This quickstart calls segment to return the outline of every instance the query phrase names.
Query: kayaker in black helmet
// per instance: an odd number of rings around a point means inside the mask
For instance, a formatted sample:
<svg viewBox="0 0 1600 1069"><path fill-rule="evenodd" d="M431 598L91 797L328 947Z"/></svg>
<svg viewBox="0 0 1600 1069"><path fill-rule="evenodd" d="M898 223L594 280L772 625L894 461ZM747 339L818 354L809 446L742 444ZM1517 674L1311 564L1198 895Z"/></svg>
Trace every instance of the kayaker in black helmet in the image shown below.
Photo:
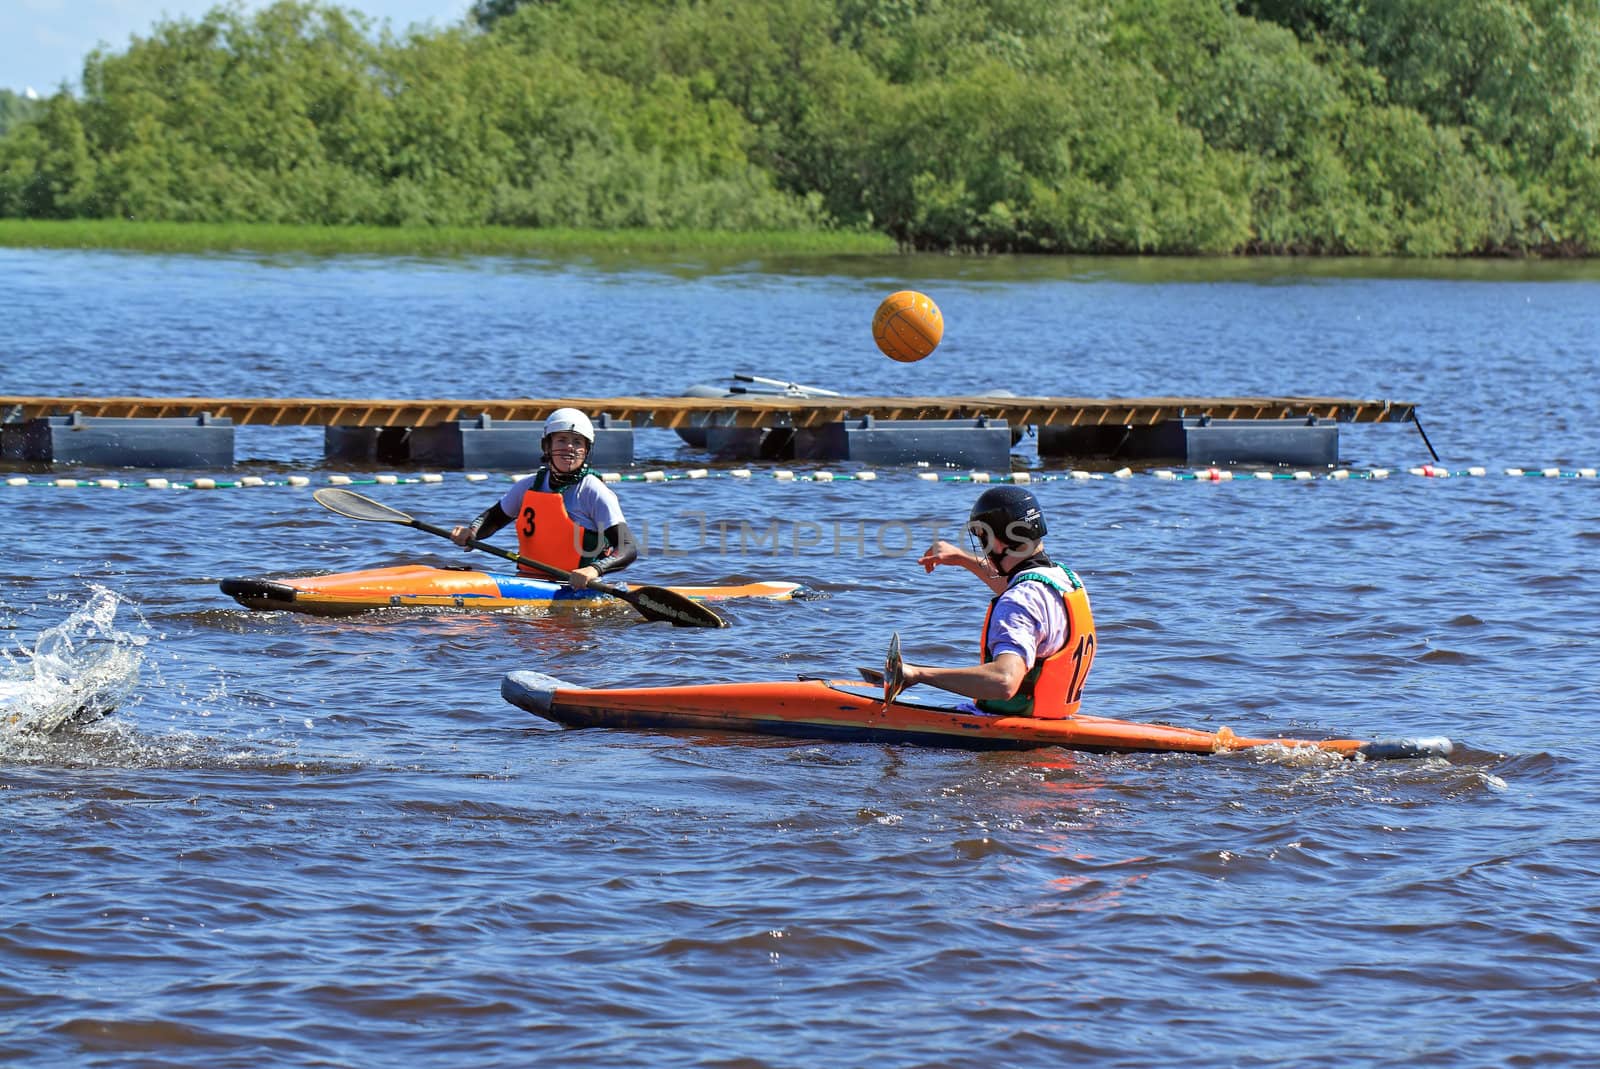
<svg viewBox="0 0 1600 1069"><path fill-rule="evenodd" d="M574 408L561 408L546 420L541 441L543 465L538 471L515 482L505 494L468 525L453 527L450 537L460 545L487 538L515 519L520 555L572 573L571 586L581 589L604 574L622 569L637 558L637 548L614 492L587 464L596 433L586 414Z"/></svg>
<svg viewBox="0 0 1600 1069"><path fill-rule="evenodd" d="M940 565L959 566L975 574L995 592L982 628L979 664L957 667L922 666L901 661L897 633L892 641L885 682L885 702L892 701L902 688L923 683L973 699L978 710L995 714L1059 718L1075 714L1096 649L1095 629L1084 584L1073 572L1055 563L1045 554L1043 540L1048 528L1034 494L1020 486L1005 485L988 488L972 507L967 526L972 552L942 540L930 545L919 561L930 574Z"/></svg>

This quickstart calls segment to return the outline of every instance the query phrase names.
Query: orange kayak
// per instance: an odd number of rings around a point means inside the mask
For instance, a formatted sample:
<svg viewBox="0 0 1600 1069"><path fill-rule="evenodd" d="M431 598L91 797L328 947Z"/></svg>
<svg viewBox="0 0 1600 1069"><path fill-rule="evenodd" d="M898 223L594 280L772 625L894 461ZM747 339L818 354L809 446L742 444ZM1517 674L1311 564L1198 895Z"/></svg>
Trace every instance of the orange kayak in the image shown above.
<svg viewBox="0 0 1600 1069"><path fill-rule="evenodd" d="M477 611L500 610L542 610L591 606L616 600L606 595L531 576L493 573L466 569L432 567L420 564L284 579L229 579L220 581L221 590L250 609L283 610L322 615L341 615L382 608L438 608ZM697 601L717 601L732 598L793 599L802 586L792 582L758 582L740 585L671 587L667 588Z"/></svg>
<svg viewBox="0 0 1600 1069"><path fill-rule="evenodd" d="M534 671L513 671L502 678L502 696L513 705L564 726L639 729L688 728L846 741L885 742L971 749L1023 749L1052 746L1091 752L1177 752L1208 754L1266 746L1309 747L1349 757L1396 758L1447 756L1454 747L1445 738L1329 739L1254 738L1237 735L1225 727L1210 731L1084 715L1055 719L990 715L900 698L886 706L880 687L844 680L808 680L616 689L585 689Z"/></svg>

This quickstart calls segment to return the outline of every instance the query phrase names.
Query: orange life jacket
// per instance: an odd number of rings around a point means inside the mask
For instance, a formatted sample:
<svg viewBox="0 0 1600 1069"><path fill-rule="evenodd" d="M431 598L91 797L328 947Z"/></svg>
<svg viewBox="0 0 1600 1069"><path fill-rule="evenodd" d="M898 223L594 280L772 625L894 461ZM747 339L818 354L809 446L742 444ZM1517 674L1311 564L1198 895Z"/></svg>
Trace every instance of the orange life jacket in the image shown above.
<svg viewBox="0 0 1600 1069"><path fill-rule="evenodd" d="M519 554L566 571L574 570L585 562L583 551L585 530L568 515L562 493L541 491L534 488L548 479L537 480L524 494L516 521ZM541 574L520 566L519 571L530 574Z"/></svg>
<svg viewBox="0 0 1600 1069"><path fill-rule="evenodd" d="M1054 569L1064 577L1065 584L1044 570L1031 569L1016 573L1009 582L1008 589L1021 582L1032 581L1044 583L1062 596L1067 615L1067 630L1063 647L1047 657L1037 657L1013 697L1009 699L976 701L978 708L991 713L1056 719L1071 716L1079 710L1082 690L1094 658L1096 634L1087 594L1080 579L1067 568ZM985 616L980 643L982 662L987 663L994 659L988 645L989 622L1001 595L992 599Z"/></svg>

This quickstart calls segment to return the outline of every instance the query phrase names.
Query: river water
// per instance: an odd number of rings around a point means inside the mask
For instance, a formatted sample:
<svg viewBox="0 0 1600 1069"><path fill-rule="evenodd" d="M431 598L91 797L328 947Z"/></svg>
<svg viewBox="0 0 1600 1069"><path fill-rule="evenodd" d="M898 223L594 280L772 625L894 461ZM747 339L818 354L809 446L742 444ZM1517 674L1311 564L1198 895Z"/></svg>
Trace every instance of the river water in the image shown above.
<svg viewBox="0 0 1600 1069"><path fill-rule="evenodd" d="M527 667L589 685L774 679L879 664L891 630L915 660L970 660L986 598L970 577L913 563L930 532L953 534L979 489L947 472L881 471L876 481L775 478L774 468L618 486L626 511L651 537L634 582L803 581L817 599L732 605L727 631L676 630L612 610L556 617L392 611L339 620L247 611L218 592L218 579L462 560L455 548L404 527L347 521L314 505L309 490L345 473L382 502L443 525L475 516L507 478L387 484L323 459L320 430L239 428L236 471L158 473L267 483L204 491L143 486L147 472L5 467L0 488L0 1062L17 1065L1283 1066L1600 1064L1599 779L1588 735L1600 707L1600 481L1573 473L1600 463L1600 270L1593 266L910 258L831 260L384 260L0 250L0 394L409 397L666 395L740 371L878 395L1012 391L1077 396L1317 395L1415 402L1448 479L1406 473L1431 458L1413 426L1345 427L1340 447L1352 479L1078 479L1017 446L1050 520L1050 547L1087 581L1102 639L1085 708L1104 715L1301 736L1449 735L1451 758L1362 764L1277 751L1206 757L967 752L700 734L560 730L502 702L500 675ZM897 366L874 353L867 328L878 298L908 285L933 295L947 316L946 342L921 365ZM639 433L637 468L681 473L705 460L665 431ZM754 544L707 533L777 522L777 537ZM81 705L113 711L90 724L39 731Z"/></svg>

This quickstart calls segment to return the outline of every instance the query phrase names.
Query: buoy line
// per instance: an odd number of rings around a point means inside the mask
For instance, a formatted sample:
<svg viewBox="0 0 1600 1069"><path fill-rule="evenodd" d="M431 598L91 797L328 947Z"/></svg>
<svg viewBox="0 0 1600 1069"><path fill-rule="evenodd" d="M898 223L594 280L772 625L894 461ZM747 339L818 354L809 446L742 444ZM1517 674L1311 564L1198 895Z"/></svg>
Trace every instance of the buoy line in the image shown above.
<svg viewBox="0 0 1600 1069"><path fill-rule="evenodd" d="M964 484L1123 481L1146 478L1172 482L1328 482L1386 480L1398 474L1390 469L1334 469L1327 472L1242 470L1215 467L1200 469L1159 468L1137 473L1128 468L1105 472L1077 469L1060 472L940 472L910 469L844 472L822 470L799 472L789 468L712 470L700 468L679 471L605 472L600 477L607 483L658 483L720 479L750 481L760 478L777 482L816 483L894 481L907 480ZM12 474L2 478L7 488L206 490L261 488L307 488L318 482L333 486L377 486L445 483L447 476L437 472L412 475L362 475L332 474L315 478L301 474L272 478L258 476L173 478L82 478ZM1505 468L1493 473L1481 465L1457 470L1428 464L1398 473L1427 479L1486 478L1493 474L1515 478L1596 479L1597 468ZM496 480L512 482L526 474L451 473L469 483Z"/></svg>

